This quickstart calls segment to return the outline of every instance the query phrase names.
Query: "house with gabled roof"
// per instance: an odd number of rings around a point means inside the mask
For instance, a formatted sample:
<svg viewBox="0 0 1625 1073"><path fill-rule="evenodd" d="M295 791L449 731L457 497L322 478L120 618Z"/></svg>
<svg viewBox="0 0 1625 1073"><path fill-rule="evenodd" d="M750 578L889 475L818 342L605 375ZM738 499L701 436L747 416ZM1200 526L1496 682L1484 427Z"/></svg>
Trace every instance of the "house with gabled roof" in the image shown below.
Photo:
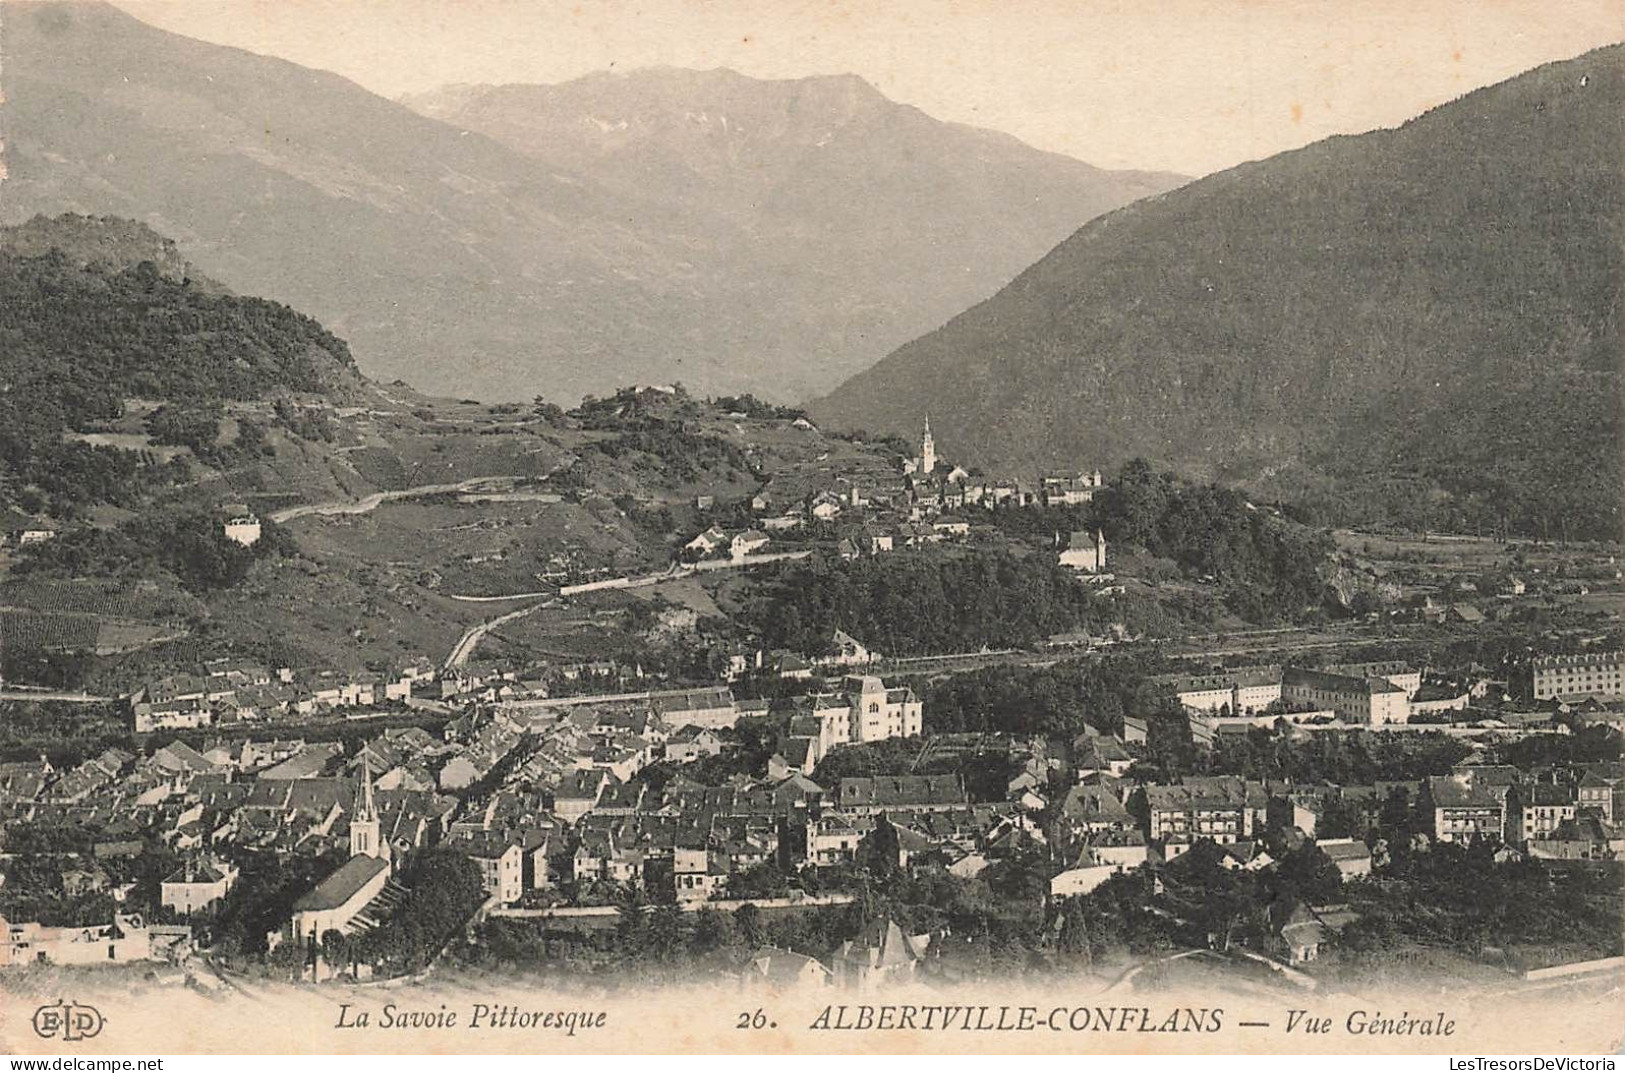
<svg viewBox="0 0 1625 1073"><path fill-rule="evenodd" d="M604 790L611 781L607 772L598 768L572 770L566 773L554 788L553 799L553 812L567 823L575 823L595 808Z"/></svg>
<svg viewBox="0 0 1625 1073"><path fill-rule="evenodd" d="M947 810L967 806L969 800L961 778L956 774L934 775L888 775L868 777L850 777L839 780L836 786L835 807L854 816L865 816L898 809L921 811Z"/></svg>
<svg viewBox="0 0 1625 1073"><path fill-rule="evenodd" d="M680 728L667 739L665 745L665 759L675 763L687 763L706 757L719 755L723 751L724 741L714 730L692 724Z"/></svg>
<svg viewBox="0 0 1625 1073"><path fill-rule="evenodd" d="M237 878L238 869L228 862L206 859L190 859L162 881L160 887L160 904L184 915L205 909L217 902L223 901Z"/></svg>
<svg viewBox="0 0 1625 1073"><path fill-rule="evenodd" d="M833 983L833 972L817 959L792 951L769 946L756 949L737 975L741 983L752 988L764 987L771 992L791 991L827 987Z"/></svg>
<svg viewBox="0 0 1625 1073"><path fill-rule="evenodd" d="M1138 826L1133 815L1111 789L1099 785L1079 784L1069 790L1061 805L1061 818L1072 830L1075 835L1081 836L1134 830Z"/></svg>

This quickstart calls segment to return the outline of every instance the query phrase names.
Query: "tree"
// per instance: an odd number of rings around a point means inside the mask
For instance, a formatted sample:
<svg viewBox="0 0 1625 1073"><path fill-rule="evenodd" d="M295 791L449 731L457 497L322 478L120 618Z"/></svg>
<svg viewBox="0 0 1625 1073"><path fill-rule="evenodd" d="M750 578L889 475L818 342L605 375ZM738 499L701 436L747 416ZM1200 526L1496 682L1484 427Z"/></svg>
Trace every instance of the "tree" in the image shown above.
<svg viewBox="0 0 1625 1073"><path fill-rule="evenodd" d="M350 966L351 944L349 938L342 932L336 929L329 929L320 935L320 950L322 959L334 973L341 972Z"/></svg>
<svg viewBox="0 0 1625 1073"><path fill-rule="evenodd" d="M878 881L884 881L897 873L901 853L898 833L894 825L883 814L878 817L874 828L859 842L856 862Z"/></svg>
<svg viewBox="0 0 1625 1073"><path fill-rule="evenodd" d="M669 962L675 959L682 947L683 939L682 912L675 903L658 904L648 915L647 936L649 952L660 962Z"/></svg>
<svg viewBox="0 0 1625 1073"><path fill-rule="evenodd" d="M622 886L618 891L616 901L617 921L615 930L617 946L624 955L636 956L644 952L649 938L646 929L646 901L641 886L629 883Z"/></svg>
<svg viewBox="0 0 1625 1073"><path fill-rule="evenodd" d="M734 918L716 909L704 908L695 913L695 923L692 939L692 945L696 952L703 954L733 946L737 941L737 931Z"/></svg>
<svg viewBox="0 0 1625 1073"><path fill-rule="evenodd" d="M1278 899L1290 902L1300 902L1312 905L1325 905L1339 900L1342 887L1342 875L1336 864L1313 842L1306 841L1298 848L1281 856L1268 880Z"/></svg>
<svg viewBox="0 0 1625 1073"><path fill-rule="evenodd" d="M754 949L764 944L766 939L765 927L760 909L754 903L746 903L735 910L733 917L740 939L747 948Z"/></svg>
<svg viewBox="0 0 1625 1073"><path fill-rule="evenodd" d="M1210 945L1216 949L1227 951L1245 925L1252 921L1259 904L1254 896L1253 874L1224 867L1225 851L1210 839L1197 842L1164 872L1164 891L1170 905L1177 915L1195 924L1203 930Z"/></svg>

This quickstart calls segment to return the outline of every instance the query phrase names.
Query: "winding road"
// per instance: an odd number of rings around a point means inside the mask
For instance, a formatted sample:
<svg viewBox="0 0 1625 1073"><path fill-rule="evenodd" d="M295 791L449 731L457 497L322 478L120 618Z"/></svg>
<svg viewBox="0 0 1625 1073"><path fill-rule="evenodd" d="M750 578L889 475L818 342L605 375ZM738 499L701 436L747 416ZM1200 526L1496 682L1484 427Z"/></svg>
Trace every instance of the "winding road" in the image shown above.
<svg viewBox="0 0 1625 1073"><path fill-rule="evenodd" d="M459 482L422 485L374 493L357 500L341 500L288 507L270 514L270 519L278 524L309 516L359 515L371 512L384 503L428 495L445 494L472 491L495 482L505 482L513 479L502 477L479 477Z"/></svg>
<svg viewBox="0 0 1625 1073"><path fill-rule="evenodd" d="M448 670L465 664L486 633L506 623L516 620L557 602L556 598L549 598L475 625L463 634L448 656L443 667Z"/></svg>
<svg viewBox="0 0 1625 1073"><path fill-rule="evenodd" d="M0 690L0 701L53 701L75 703L101 703L111 701L114 697L76 692L67 692L32 690Z"/></svg>

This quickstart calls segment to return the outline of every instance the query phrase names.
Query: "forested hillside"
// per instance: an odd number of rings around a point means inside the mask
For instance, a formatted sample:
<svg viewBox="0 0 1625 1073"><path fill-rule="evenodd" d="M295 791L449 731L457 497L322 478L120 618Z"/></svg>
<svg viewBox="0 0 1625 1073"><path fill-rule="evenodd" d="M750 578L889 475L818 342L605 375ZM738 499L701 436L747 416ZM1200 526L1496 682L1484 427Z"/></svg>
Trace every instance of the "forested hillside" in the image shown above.
<svg viewBox="0 0 1625 1073"><path fill-rule="evenodd" d="M945 456L1018 473L1072 465L1115 466L1136 455L1305 504L1317 521L1578 536L1617 536L1619 523L1619 297L1625 274L1621 118L1625 113L1625 47L1610 47L1479 90L1394 129L1330 140L1211 176L1091 222L992 298L900 350L810 408L825 423L884 432L913 431L928 412Z"/></svg>
<svg viewBox="0 0 1625 1073"><path fill-rule="evenodd" d="M149 260L126 264L113 255L86 260L81 251L90 230L79 220L67 222L66 252L56 246L36 254L20 252L11 241L0 240L0 371L0 502L67 515L93 502L133 503L151 482L165 483L176 474L174 460L97 442L96 433L124 415L128 399L158 404L145 421L149 445L189 447L204 455L216 448L222 401L262 398L279 391L328 393L353 388L359 381L346 344L314 321L274 302L217 293ZM42 244L42 227L30 225L26 246ZM254 435L237 428L237 448L250 449ZM125 222L108 221L103 231L123 233Z"/></svg>

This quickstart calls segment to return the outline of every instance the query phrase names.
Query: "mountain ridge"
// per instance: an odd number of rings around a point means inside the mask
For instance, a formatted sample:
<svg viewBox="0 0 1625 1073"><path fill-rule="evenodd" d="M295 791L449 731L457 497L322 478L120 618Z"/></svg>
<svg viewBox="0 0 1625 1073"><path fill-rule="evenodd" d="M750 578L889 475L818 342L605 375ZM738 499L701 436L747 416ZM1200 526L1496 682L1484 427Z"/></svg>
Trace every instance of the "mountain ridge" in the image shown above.
<svg viewBox="0 0 1625 1073"><path fill-rule="evenodd" d="M1044 195L1014 210L994 194L1001 186L947 126L910 121L910 140L899 148L882 123L845 146L830 184L786 163L773 172L787 180L767 189L743 178L717 193L688 194L676 179L624 179L617 164L583 172L567 154L526 155L483 134L418 114L335 74L165 33L101 2L77 0L65 4L9 4L0 35L8 61L0 77L9 174L0 223L68 212L137 219L176 239L200 272L240 292L267 296L309 312L349 340L365 371L380 379L404 378L427 392L497 399L572 399L634 383L683 382L698 392L754 393L784 401L823 390L1000 284L1090 214L1071 194L1094 177L1073 169L1033 185ZM1102 211L1143 191L1103 192ZM867 210L884 174L892 201ZM728 176L729 158L721 156L710 174ZM983 154L1012 167L1003 149Z"/></svg>
<svg viewBox="0 0 1625 1073"><path fill-rule="evenodd" d="M1621 216L1619 110L1625 103L1625 51L1615 45L1475 91L1389 130L1335 138L1210 176L1090 221L993 296L902 348L809 407L817 418L840 427L910 433L929 411L941 448L983 466L1026 473L1065 465L1113 466L1137 454L1317 503L1329 521L1502 526L1556 534L1563 518L1592 533L1617 529L1617 383ZM1541 421L1576 437L1577 445L1542 446ZM1488 445L1510 440L1519 448L1498 456Z"/></svg>

